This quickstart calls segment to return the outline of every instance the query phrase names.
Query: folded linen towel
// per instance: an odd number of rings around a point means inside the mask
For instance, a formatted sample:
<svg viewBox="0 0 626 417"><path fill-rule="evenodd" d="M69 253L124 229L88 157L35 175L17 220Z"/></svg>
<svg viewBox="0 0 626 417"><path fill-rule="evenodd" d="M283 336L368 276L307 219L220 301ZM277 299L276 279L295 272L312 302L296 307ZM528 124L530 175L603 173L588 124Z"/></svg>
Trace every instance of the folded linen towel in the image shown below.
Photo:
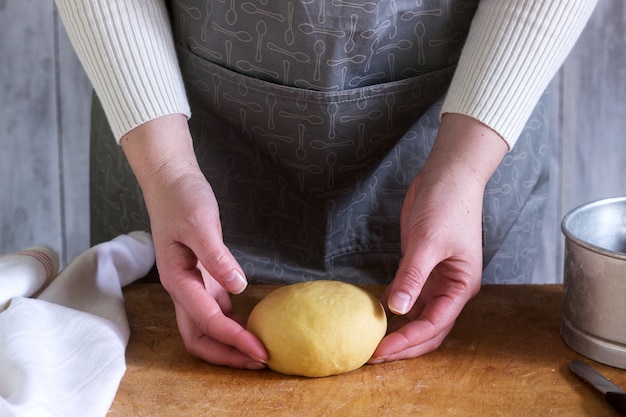
<svg viewBox="0 0 626 417"><path fill-rule="evenodd" d="M17 296L31 296L46 286L57 274L59 266L59 258L55 251L46 246L34 246L24 250L4 255L0 255L0 312L10 299Z"/></svg>
<svg viewBox="0 0 626 417"><path fill-rule="evenodd" d="M146 274L154 263L154 251L150 235L143 232L133 232L89 249L74 260L35 298L13 297L4 311L0 312L0 417L41 416L106 416L125 370L125 350L129 335L121 288Z"/></svg>

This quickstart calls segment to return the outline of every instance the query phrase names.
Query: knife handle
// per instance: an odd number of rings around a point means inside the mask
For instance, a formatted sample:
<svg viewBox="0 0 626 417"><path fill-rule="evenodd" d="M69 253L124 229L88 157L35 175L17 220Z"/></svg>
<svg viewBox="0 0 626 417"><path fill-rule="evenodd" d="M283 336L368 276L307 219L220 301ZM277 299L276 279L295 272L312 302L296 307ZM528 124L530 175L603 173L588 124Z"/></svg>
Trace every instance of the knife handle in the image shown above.
<svg viewBox="0 0 626 417"><path fill-rule="evenodd" d="M606 400L617 410L624 416L626 416L626 393L614 392L607 392L605 395Z"/></svg>

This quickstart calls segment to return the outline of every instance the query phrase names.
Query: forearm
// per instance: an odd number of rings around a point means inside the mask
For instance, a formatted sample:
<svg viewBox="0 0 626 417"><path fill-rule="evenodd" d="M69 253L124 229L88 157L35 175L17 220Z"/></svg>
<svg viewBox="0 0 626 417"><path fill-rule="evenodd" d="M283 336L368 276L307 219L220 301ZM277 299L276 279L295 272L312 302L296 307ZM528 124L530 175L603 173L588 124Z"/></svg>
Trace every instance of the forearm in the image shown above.
<svg viewBox="0 0 626 417"><path fill-rule="evenodd" d="M123 135L141 124L167 114L183 114L189 118L190 112L176 55L168 15L162 0L127 1L123 0L56 0L57 7L73 46L102 103L115 137L118 142Z"/></svg>
<svg viewBox="0 0 626 417"><path fill-rule="evenodd" d="M547 0L481 0L475 16L454 77L442 110L442 115L448 112L465 114L479 120L496 131L512 148L541 95L569 53L593 11L597 0L577 0L569 1Z"/></svg>

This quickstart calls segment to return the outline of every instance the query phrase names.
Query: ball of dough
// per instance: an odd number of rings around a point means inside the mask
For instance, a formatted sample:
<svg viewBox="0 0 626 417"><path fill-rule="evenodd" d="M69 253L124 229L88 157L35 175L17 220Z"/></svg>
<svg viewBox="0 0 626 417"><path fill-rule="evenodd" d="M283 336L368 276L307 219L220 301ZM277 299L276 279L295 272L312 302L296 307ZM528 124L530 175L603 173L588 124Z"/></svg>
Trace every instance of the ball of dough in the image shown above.
<svg viewBox="0 0 626 417"><path fill-rule="evenodd" d="M268 366L275 371L287 374L311 377L321 377L343 373L359 368L368 361L386 332L387 324L385 312L381 304L373 295L354 285L338 281L322 280L291 284L277 289L269 294L256 305L249 316L248 329L259 338L266 348L269 355Z"/></svg>

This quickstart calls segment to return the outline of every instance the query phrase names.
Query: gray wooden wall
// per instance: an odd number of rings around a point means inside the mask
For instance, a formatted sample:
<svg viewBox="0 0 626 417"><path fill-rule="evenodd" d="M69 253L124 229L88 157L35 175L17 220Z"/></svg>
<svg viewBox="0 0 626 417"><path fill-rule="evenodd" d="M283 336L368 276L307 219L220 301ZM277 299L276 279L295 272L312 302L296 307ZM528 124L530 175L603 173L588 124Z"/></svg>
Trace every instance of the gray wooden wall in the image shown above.
<svg viewBox="0 0 626 417"><path fill-rule="evenodd" d="M0 0L0 254L20 249L36 244L46 244L58 251L62 263L66 264L89 245L88 184L88 125L90 85L73 52L52 1L30 0Z"/></svg>
<svg viewBox="0 0 626 417"><path fill-rule="evenodd" d="M0 0L0 254L37 244L47 244L59 252L64 265L89 246L88 181L88 143L90 86L71 48L52 1L30 0ZM600 0L600 4L574 50L552 84L553 111L550 115L553 131L552 158L552 187L544 225L543 244L535 276L535 282L561 282L563 241L559 226L561 217L573 207L593 199L626 194L626 150L623 145L626 128L626 9L622 0Z"/></svg>

